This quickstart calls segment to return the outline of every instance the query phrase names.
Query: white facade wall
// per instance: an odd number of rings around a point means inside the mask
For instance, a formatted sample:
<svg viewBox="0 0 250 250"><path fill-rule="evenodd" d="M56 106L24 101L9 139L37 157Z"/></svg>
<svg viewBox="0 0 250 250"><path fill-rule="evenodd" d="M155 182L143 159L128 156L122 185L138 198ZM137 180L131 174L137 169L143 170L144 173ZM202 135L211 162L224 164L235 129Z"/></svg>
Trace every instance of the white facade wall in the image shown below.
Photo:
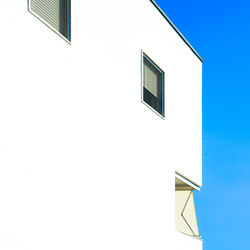
<svg viewBox="0 0 250 250"><path fill-rule="evenodd" d="M201 101L202 63L178 35L149 0L124 0L88 1L72 0L72 45L68 44L27 11L27 1L14 0L1 3L1 26L0 126L0 249L38 249L82 249L87 250L112 249L159 249L178 249L196 250L201 249L202 242L177 232L175 228L174 187L175 171L179 172L197 184L202 186L201 147ZM162 119L141 103L141 50L145 51L165 72L165 107L166 119Z"/></svg>

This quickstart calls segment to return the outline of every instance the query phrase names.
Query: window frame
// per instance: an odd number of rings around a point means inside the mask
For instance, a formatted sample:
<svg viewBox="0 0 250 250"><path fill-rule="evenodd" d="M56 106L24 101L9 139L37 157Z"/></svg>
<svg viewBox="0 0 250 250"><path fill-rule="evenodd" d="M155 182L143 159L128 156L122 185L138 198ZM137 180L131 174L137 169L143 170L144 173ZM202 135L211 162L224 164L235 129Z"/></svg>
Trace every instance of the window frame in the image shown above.
<svg viewBox="0 0 250 250"><path fill-rule="evenodd" d="M165 72L147 55L142 49L141 52L141 102L150 109L156 114L164 120L165 118ZM157 110L156 110L144 101L144 63L144 56L162 75L162 83L161 87L162 89L162 109L163 111L161 115Z"/></svg>
<svg viewBox="0 0 250 250"><path fill-rule="evenodd" d="M67 33L68 33L67 37L66 37L63 35L56 29L50 24L42 17L38 14L32 10L31 5L31 0L28 0L28 11L37 18L49 28L53 31L59 36L63 39L69 44L71 45L71 0L66 0L67 2L67 31L68 29Z"/></svg>

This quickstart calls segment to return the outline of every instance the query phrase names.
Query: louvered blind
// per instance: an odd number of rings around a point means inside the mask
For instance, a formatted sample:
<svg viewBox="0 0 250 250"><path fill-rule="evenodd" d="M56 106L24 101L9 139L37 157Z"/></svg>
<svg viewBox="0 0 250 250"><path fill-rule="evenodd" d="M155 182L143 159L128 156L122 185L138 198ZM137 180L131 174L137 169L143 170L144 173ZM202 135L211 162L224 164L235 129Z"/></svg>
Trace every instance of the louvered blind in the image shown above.
<svg viewBox="0 0 250 250"><path fill-rule="evenodd" d="M156 97L157 97L157 76L154 71L152 71L148 65L144 64L144 87L148 90Z"/></svg>
<svg viewBox="0 0 250 250"><path fill-rule="evenodd" d="M41 17L44 21L50 25L57 31L70 41L69 32L69 5L69 0L30 0L30 7L32 11Z"/></svg>

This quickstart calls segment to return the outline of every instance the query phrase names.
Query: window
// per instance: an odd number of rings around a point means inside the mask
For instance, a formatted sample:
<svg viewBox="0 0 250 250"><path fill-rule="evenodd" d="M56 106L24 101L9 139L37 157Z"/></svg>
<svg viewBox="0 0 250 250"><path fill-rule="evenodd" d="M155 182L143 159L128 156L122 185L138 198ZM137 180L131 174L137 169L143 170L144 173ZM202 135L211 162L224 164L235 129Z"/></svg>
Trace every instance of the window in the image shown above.
<svg viewBox="0 0 250 250"><path fill-rule="evenodd" d="M143 63L142 72L142 102L153 109L159 115L164 118L165 117L164 104L164 73L144 52L142 58Z"/></svg>
<svg viewBox="0 0 250 250"><path fill-rule="evenodd" d="M176 230L193 237L200 239L200 238L197 221L195 206L194 201L194 197L193 193L195 188L191 186L182 180L175 178L175 212Z"/></svg>
<svg viewBox="0 0 250 250"><path fill-rule="evenodd" d="M70 42L71 40L71 9L70 11L71 5L71 0L29 0L29 11L37 17L52 29L65 39Z"/></svg>

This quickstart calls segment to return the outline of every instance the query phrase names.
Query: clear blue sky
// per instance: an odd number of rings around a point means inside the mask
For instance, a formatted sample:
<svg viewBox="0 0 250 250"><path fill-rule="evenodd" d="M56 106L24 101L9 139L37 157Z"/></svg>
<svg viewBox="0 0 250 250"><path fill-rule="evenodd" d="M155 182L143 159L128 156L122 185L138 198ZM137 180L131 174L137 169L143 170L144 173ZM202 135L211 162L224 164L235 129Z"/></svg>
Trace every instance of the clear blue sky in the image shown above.
<svg viewBox="0 0 250 250"><path fill-rule="evenodd" d="M199 227L204 243L204 250L250 250L250 244L250 0L188 0L155 0L158 4L201 56L204 60L203 69L203 187L201 192L195 195Z"/></svg>

